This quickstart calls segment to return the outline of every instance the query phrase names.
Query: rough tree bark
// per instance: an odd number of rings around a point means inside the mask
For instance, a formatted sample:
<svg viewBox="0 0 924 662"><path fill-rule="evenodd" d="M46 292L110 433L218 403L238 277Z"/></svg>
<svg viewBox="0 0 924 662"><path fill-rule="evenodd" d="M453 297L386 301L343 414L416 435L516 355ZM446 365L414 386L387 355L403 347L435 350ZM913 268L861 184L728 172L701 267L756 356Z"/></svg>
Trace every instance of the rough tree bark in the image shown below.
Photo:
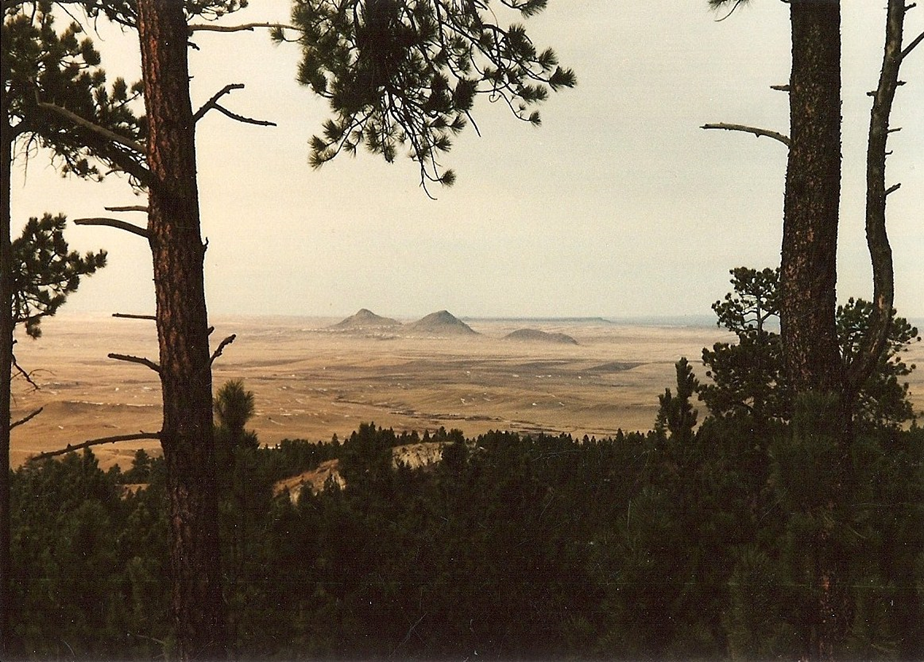
<svg viewBox="0 0 924 662"><path fill-rule="evenodd" d="M10 444L12 359L13 345L11 215L11 180L14 132L9 123L9 101L7 91L7 63L3 62L2 95L2 127L0 165L3 190L0 205L0 658L8 659L10 640L11 582L12 560L10 551L11 533L10 492Z"/></svg>
<svg viewBox="0 0 924 662"><path fill-rule="evenodd" d="M781 292L781 332L788 372L798 392L814 391L840 393L844 378L835 325L836 293L836 261L841 171L841 59L840 5L838 0L793 0L790 4L792 39L792 64L790 86L790 147L786 174L780 284Z"/></svg>
<svg viewBox="0 0 924 662"><path fill-rule="evenodd" d="M826 428L841 431L839 459L830 465L813 469L831 473L830 480L839 503L848 501L849 475L850 405L846 390L846 377L836 332L836 262L841 180L841 20L839 0L793 0L790 4L792 59L789 89L790 111L790 146L785 183L780 285L781 331L787 371L797 394L826 393L836 397L841 405L827 411L832 420L823 422ZM831 502L822 507L825 512L809 512L819 524L809 549L815 566L808 656L813 659L833 659L849 628L850 616L845 557L835 539L838 504Z"/></svg>
<svg viewBox="0 0 924 662"><path fill-rule="evenodd" d="M189 95L187 51L188 30L182 4L173 0L138 0L137 5L146 109L149 124L148 161L150 172L148 232L153 258L163 404L162 444L166 463L172 576L172 602L180 659L217 659L226 657L226 621L220 581L217 490L212 419L212 396L207 314L204 289L203 266L205 249L200 234L193 114Z"/></svg>
<svg viewBox="0 0 924 662"><path fill-rule="evenodd" d="M899 83L899 72L903 58L921 41L914 42L903 52L904 18L909 9L904 0L889 0L887 11L884 50L879 82L873 96L868 137L866 184L866 232L873 273L873 296L874 308L869 330L854 361L848 368L848 382L853 391L858 390L874 370L885 348L892 321L894 300L894 275L892 253L886 229L886 204L888 195L898 189L898 185L887 190L885 176L888 139L892 106Z"/></svg>

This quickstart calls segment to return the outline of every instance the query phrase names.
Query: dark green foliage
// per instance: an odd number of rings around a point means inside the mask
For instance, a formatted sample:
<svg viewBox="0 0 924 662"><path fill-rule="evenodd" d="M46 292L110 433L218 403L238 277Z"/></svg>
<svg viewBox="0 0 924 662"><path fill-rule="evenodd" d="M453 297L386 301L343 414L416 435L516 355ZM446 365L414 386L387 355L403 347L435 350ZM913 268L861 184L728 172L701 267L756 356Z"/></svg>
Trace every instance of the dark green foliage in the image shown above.
<svg viewBox="0 0 924 662"><path fill-rule="evenodd" d="M881 355L877 367L858 394L855 405L858 419L888 424L899 424L913 419L915 415L909 397L907 382L899 382L901 378L908 376L917 366L903 362L901 356L912 342L920 342L919 331L904 318L896 316L894 310L885 349ZM837 308L837 327L843 356L847 362L853 361L859 351L864 336L867 332L869 323L874 307L872 303L859 299L850 298L847 303Z"/></svg>
<svg viewBox="0 0 924 662"><path fill-rule="evenodd" d="M9 80L10 123L15 137L28 137L27 149L37 146L49 149L55 158L60 159L62 172L101 179L103 173L93 161L97 160L130 174L138 184L144 181L143 155L133 145L143 144L146 136L146 121L132 111L133 102L140 97L140 84L130 85L120 78L108 86L105 72L100 66L100 56L89 38L83 37L83 28L75 21L60 32L56 28L51 1L11 3L5 14L2 32L4 64ZM111 132L108 136L90 129L47 105L50 104Z"/></svg>
<svg viewBox="0 0 924 662"><path fill-rule="evenodd" d="M13 318L16 324L23 324L28 335L34 338L41 336L40 322L42 318L55 315L58 309L65 303L67 296L78 289L81 277L91 275L106 265L106 251L90 252L84 255L71 251L64 237L66 219L63 215L53 216L46 214L40 219L32 217L23 229L21 236L12 242L13 260Z"/></svg>
<svg viewBox="0 0 924 662"><path fill-rule="evenodd" d="M655 430L662 434L670 433L671 437L681 442L690 440L696 424L697 412L689 401L701 387L685 357L676 362L676 384L677 392L674 396L669 389L665 389L665 393L659 396L660 405L655 424Z"/></svg>
<svg viewBox="0 0 924 662"><path fill-rule="evenodd" d="M716 343L712 349L704 349L702 356L711 382L700 385L699 393L713 416L725 416L747 412L759 426L771 421L789 421L793 414L793 390L785 374L781 338L776 331L779 323L779 270L764 269L760 271L741 267L731 270L734 291L712 306L718 317L718 324L737 335L737 343ZM916 367L904 363L900 357L910 343L919 341L918 330L901 317L893 316L886 347L877 367L856 395L855 419L863 425L899 425L915 418L906 384L899 381ZM848 363L854 359L870 323L873 305L861 299L852 299L837 309L837 329L842 358Z"/></svg>
<svg viewBox="0 0 924 662"><path fill-rule="evenodd" d="M156 652L149 637L164 637L166 613L165 572L161 560L166 558L162 503L152 502L147 491L134 496L123 495L118 471L102 472L89 450L82 455L70 454L62 460L28 463L14 474L12 483L13 555L14 654L45 659L70 657L111 659L129 655L149 655Z"/></svg>
<svg viewBox="0 0 924 662"><path fill-rule="evenodd" d="M244 388L243 381L239 380L232 380L225 383L218 391L214 400L214 413L217 420L217 427L216 432L218 446L224 444L231 450L242 447L257 448L258 441L254 433L246 431L245 427L254 414L255 410L254 393Z"/></svg>
<svg viewBox="0 0 924 662"><path fill-rule="evenodd" d="M852 450L853 490L837 500L834 520L826 518L834 491L823 470L839 447L836 434L818 434L815 419L837 412L820 400L802 404L793 425L778 423L756 430L748 416L708 417L686 436L635 433L604 440L492 433L468 440L455 430L420 436L364 425L342 443L284 442L272 448L238 447L232 473L222 479L222 534L227 601L235 654L242 659L460 659L468 656L491 659L764 659L800 657L809 634L810 567L818 530L830 531L840 539L854 621L840 651L852 658L919 659L924 653L921 623L924 611L924 433L883 428L860 435ZM41 660L72 655L78 658L147 659L171 653L166 576L166 530L162 459L139 452L130 471L102 473L89 453L24 466L14 474L16 597L25 606L14 630L28 652ZM332 484L319 495L305 489L294 503L287 492L274 495L274 482L337 458L347 486ZM444 443L441 463L416 469L393 462L393 448L423 442ZM145 489L123 492L128 483L148 483Z"/></svg>
<svg viewBox="0 0 924 662"><path fill-rule="evenodd" d="M438 182L448 185L454 181L453 171L442 169L439 158L452 147L452 137L462 131L467 124L477 95L505 102L517 118L539 125L539 112L530 109L547 98L549 90L575 86L574 72L560 67L553 49L537 50L521 24L500 27L495 10L514 9L526 18L544 10L548 0L474 0L466 2L439 0L295 0L291 22L298 27L303 54L297 79L328 100L335 116L324 124L323 135L311 138L311 162L316 168L343 151L354 154L361 145L392 162L401 147L409 146L410 156L420 164L421 183ZM280 40L285 37L281 30L274 35Z"/></svg>
<svg viewBox="0 0 924 662"><path fill-rule="evenodd" d="M780 335L774 331L779 319L778 284L778 270L766 269L759 271L742 267L731 270L734 291L712 306L718 317L717 324L734 333L738 340L737 344L716 343L712 350L704 349L702 356L712 382L701 385L700 393L713 415L720 416L736 411L746 411L757 421L762 423L768 420L787 420L791 415L791 391L785 378Z"/></svg>

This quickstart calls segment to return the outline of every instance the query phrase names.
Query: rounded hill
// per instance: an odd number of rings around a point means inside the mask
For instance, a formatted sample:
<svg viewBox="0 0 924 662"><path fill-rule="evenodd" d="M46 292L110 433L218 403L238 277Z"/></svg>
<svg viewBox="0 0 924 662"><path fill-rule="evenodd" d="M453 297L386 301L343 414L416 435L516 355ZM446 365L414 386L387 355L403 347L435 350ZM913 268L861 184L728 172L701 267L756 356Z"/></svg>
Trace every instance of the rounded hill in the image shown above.
<svg viewBox="0 0 924 662"><path fill-rule="evenodd" d="M343 330L350 330L373 329L389 328L401 326L401 323L393 319L380 316L367 309L363 308L353 315L331 326L330 329Z"/></svg>
<svg viewBox="0 0 924 662"><path fill-rule="evenodd" d="M477 332L447 311L443 310L431 314L407 326L407 330L416 334L441 335L477 335Z"/></svg>
<svg viewBox="0 0 924 662"><path fill-rule="evenodd" d="M579 343L572 337L563 333L551 333L529 328L515 330L502 339L523 342L539 342L555 344L571 344L576 345Z"/></svg>

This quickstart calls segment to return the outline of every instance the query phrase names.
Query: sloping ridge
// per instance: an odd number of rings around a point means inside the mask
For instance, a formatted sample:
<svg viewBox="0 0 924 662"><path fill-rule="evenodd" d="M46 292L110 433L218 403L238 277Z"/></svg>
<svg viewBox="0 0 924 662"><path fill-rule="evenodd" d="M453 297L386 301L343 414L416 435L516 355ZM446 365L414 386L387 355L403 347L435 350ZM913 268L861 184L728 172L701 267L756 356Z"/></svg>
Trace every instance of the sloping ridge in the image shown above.
<svg viewBox="0 0 924 662"><path fill-rule="evenodd" d="M355 314L331 326L330 328L344 330L370 328L385 328L401 326L401 323L393 319L380 316L367 309L362 308Z"/></svg>
<svg viewBox="0 0 924 662"><path fill-rule="evenodd" d="M477 332L447 311L443 310L431 314L405 327L413 333L420 333L442 335L477 335Z"/></svg>
<svg viewBox="0 0 924 662"><path fill-rule="evenodd" d="M526 342L539 342L559 344L571 344L575 345L580 344L572 337L563 333L552 333L530 328L522 328L514 331L504 337L503 340L508 340Z"/></svg>
<svg viewBox="0 0 924 662"><path fill-rule="evenodd" d="M279 480L274 484L273 494L277 495L287 491L293 503L297 503L300 493L306 486L315 494L323 492L330 480L342 488L346 486L346 482L340 472L339 459L333 459L322 462L314 469L305 471L297 475ZM412 469L418 469L428 467L439 463L442 459L443 442L422 442L422 443L393 447L392 452L393 465L397 467L400 462Z"/></svg>

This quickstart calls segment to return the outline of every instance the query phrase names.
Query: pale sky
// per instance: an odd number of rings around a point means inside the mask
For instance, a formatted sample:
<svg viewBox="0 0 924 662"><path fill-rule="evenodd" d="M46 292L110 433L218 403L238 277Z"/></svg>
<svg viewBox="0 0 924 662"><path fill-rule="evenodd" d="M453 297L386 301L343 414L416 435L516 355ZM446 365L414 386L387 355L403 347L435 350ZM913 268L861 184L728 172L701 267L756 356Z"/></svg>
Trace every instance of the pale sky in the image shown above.
<svg viewBox="0 0 924 662"><path fill-rule="evenodd" d="M703 0L662 0L654 4L608 0L552 0L544 13L525 22L538 47L554 46L563 64L575 68L579 87L556 94L540 108L544 125L538 129L518 122L501 107L483 100L474 110L482 137L469 129L443 161L459 177L452 189L433 188L434 202L419 189L417 166L407 158L391 165L372 155L341 156L318 171L309 168L307 140L328 116L327 105L295 82L297 45L272 46L267 33L197 34L191 60L193 104L197 107L228 82L247 85L223 101L233 111L278 123L276 129L242 125L213 112L199 123L197 138L203 234L208 238L207 291L210 314L276 314L345 316L364 306L382 315L412 318L445 308L459 316L602 316L618 318L710 314L710 304L728 292L729 268L778 266L786 147L774 141L745 134L700 130L702 123L726 121L788 132L787 96L768 87L787 82L789 63L788 8L777 0L755 0L721 23ZM844 0L844 166L838 297L871 296L870 269L863 228L865 141L870 101L865 92L875 88L881 56L884 13L882 0ZM889 197L889 231L895 256L897 309L906 317L924 317L924 44L905 62L892 123L905 129L891 137L887 184L902 182L902 189ZM68 240L78 249L107 248L110 266L81 285L65 307L72 311L153 313L154 301L149 251L143 239L109 228L71 227ZM125 181L112 176L104 185L61 179L41 153L14 171L13 219L63 211L70 218L107 215L103 206L139 204ZM135 37L108 28L97 40L109 76L138 77ZM224 22L287 20L287 0L252 0L250 8ZM924 7L909 12L906 42L924 30Z"/></svg>

